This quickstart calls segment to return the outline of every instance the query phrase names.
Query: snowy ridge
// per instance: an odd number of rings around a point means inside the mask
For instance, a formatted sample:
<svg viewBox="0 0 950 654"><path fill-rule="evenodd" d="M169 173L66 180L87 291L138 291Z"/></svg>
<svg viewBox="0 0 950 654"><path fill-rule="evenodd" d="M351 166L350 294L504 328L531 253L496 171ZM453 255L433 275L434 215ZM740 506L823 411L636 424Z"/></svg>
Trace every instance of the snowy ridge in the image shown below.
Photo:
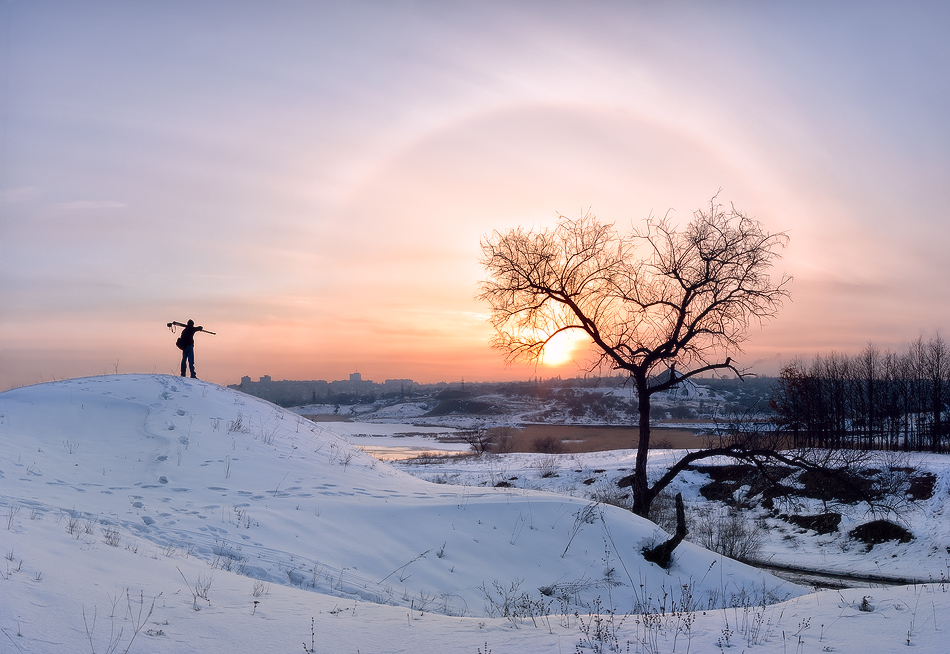
<svg viewBox="0 0 950 654"><path fill-rule="evenodd" d="M473 652L490 641L495 651L573 651L582 633L575 611L583 616L593 607L617 613L668 606L688 589L693 608L761 604L801 596L806 590L684 542L669 572L643 561L639 549L664 535L655 525L618 508L542 491L433 484L410 476L357 450L325 424L317 425L266 402L206 382L160 375L119 375L71 380L16 389L0 395L0 546L5 556L0 584L0 652L105 651L117 631L122 651L172 652L189 651L294 651L308 638L313 616L326 651ZM526 624L544 628L513 630Z"/></svg>

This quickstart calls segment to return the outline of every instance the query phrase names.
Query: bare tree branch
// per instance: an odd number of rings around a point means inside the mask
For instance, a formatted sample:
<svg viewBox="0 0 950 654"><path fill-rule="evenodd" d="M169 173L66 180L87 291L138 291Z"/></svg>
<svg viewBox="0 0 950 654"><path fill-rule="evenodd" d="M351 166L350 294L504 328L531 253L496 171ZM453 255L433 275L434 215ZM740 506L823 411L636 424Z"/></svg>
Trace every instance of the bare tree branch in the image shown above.
<svg viewBox="0 0 950 654"><path fill-rule="evenodd" d="M639 417L634 510L645 517L655 493L647 486L645 470L650 438L650 397L699 374L727 370L741 378L748 374L734 365L731 357L739 354L750 326L773 318L788 295L789 276L772 277L771 270L787 240L785 233L771 233L733 206L726 208L714 196L706 209L695 211L692 220L681 230L671 222L669 213L661 218L648 217L643 226L624 234L587 212L576 220L561 216L553 229L536 231L520 228L494 233L482 241L482 262L488 274L476 296L489 304L496 335L491 343L510 361L541 362L546 345L557 334L578 329L590 337L591 368L604 366L626 371L637 388Z"/></svg>

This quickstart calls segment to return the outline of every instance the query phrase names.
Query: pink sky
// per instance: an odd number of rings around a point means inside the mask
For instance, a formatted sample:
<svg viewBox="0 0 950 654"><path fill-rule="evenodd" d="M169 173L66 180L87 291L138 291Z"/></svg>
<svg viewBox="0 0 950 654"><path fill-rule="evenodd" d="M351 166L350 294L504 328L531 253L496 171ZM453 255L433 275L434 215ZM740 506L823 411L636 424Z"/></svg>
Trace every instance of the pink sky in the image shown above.
<svg viewBox="0 0 950 654"><path fill-rule="evenodd" d="M198 375L223 384L267 374L276 379L341 379L357 369L368 379L411 378L419 381L516 379L583 372L575 363L557 368L508 367L488 346L487 307L477 302L479 239L497 228L552 225L557 215L587 211L624 226L670 210L684 222L716 192L775 231L787 231L791 241L777 271L793 275L792 299L772 323L753 331L740 363L769 374L791 357L861 350L867 342L898 349L920 334L950 333L947 254L950 162L948 9L943 4L803 3L634 3L320 4L277 2L252 8L225 3L13 3L0 4L0 389L52 379L109 372L174 372L179 360L165 322L192 318L219 334L198 336Z"/></svg>

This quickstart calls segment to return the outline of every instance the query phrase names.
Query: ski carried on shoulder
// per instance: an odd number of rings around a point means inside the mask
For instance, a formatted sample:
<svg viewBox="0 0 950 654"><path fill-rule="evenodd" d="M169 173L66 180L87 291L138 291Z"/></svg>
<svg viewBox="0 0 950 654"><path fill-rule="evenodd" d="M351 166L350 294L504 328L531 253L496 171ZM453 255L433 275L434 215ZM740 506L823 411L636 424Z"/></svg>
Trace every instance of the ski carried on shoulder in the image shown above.
<svg viewBox="0 0 950 654"><path fill-rule="evenodd" d="M175 321L173 321L166 324L167 327L175 334L175 327L187 327L187 324ZM196 330L207 334L216 335L216 332L206 329L203 328Z"/></svg>

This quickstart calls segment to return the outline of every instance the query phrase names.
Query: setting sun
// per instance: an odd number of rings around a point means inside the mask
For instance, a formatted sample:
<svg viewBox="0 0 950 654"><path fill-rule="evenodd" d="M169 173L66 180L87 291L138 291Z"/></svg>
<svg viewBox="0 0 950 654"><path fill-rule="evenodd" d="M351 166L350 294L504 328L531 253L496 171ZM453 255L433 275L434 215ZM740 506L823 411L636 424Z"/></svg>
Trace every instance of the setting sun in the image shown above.
<svg viewBox="0 0 950 654"><path fill-rule="evenodd" d="M553 367L564 365L575 358L575 354L583 348L585 344L589 342L589 338L579 329L558 333L545 345L541 359L542 365Z"/></svg>

